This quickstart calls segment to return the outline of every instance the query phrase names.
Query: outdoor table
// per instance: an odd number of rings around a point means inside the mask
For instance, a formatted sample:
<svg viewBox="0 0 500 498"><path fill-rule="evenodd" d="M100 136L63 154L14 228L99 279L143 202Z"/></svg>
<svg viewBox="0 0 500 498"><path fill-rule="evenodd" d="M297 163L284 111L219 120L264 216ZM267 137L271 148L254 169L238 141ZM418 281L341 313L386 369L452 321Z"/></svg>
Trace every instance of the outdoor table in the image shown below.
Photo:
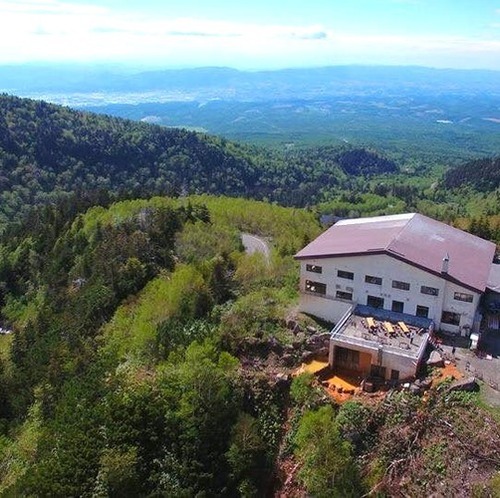
<svg viewBox="0 0 500 498"><path fill-rule="evenodd" d="M390 333L394 333L394 329L391 323L386 321L385 320L384 325L385 329Z"/></svg>
<svg viewBox="0 0 500 498"><path fill-rule="evenodd" d="M400 321L399 323L398 321L398 324L401 328L404 333L409 333L410 331L404 322Z"/></svg>

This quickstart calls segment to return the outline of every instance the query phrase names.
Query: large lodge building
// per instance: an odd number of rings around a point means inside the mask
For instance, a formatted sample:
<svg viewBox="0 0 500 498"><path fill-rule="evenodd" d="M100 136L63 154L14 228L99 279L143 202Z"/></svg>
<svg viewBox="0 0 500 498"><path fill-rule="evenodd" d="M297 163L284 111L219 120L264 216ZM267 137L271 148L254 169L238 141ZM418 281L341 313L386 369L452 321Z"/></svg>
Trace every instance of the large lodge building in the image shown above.
<svg viewBox="0 0 500 498"><path fill-rule="evenodd" d="M429 335L434 329L465 336L479 329L481 318L480 306L486 294L495 295L500 285L500 266L494 263L496 248L495 244L422 215L414 213L339 221L295 255L301 264L300 277L300 310L334 323L330 347L330 364L343 366L368 375L375 374L388 379L398 380L414 375L423 357Z"/></svg>

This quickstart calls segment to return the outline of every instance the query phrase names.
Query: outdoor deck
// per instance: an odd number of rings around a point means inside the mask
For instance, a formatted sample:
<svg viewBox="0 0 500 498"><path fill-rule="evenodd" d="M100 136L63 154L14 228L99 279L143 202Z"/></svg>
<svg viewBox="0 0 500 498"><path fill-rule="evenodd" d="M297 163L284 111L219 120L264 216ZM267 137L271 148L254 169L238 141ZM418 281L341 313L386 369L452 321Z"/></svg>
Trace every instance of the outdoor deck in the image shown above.
<svg viewBox="0 0 500 498"><path fill-rule="evenodd" d="M432 322L427 319L366 307L358 306L347 319L332 330L332 338L343 340L356 344L370 346L374 348L394 349L409 356L419 357L423 344L428 340L428 330Z"/></svg>

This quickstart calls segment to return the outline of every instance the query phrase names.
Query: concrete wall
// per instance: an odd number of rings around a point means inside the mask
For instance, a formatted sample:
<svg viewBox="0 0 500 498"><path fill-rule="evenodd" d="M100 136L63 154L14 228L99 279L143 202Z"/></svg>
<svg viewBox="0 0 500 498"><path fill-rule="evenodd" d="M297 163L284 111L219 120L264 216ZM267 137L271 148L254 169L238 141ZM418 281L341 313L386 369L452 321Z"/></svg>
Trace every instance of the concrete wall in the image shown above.
<svg viewBox="0 0 500 498"><path fill-rule="evenodd" d="M333 298L324 297L307 293L301 293L300 298L299 307L300 311L316 316L330 322L337 323L342 317L351 307L353 303L333 299Z"/></svg>
<svg viewBox="0 0 500 498"><path fill-rule="evenodd" d="M390 310L394 301L404 302L404 312L415 316L417 305L429 307L429 318L433 320L438 328L452 332L465 332L472 325L475 312L479 303L480 294L449 282L439 276L433 275L387 255L365 255L361 256L301 260L300 285L301 294L300 306L301 310L334 322L338 321L347 308L345 304L367 304L368 295L384 298L384 308ZM306 279L326 284L326 296L304 292ZM457 326L440 323L443 310L461 314L460 324ZM454 300L455 291L473 295L472 303ZM336 291L353 292L353 302L336 299ZM410 283L410 291L393 288L392 283L393 279ZM420 290L422 285L439 289L438 296L422 294ZM365 283L365 275L382 277L382 285ZM354 280L337 277L338 269L354 273ZM322 274L306 271L307 263L322 267Z"/></svg>
<svg viewBox="0 0 500 498"><path fill-rule="evenodd" d="M330 350L329 361L333 368L335 368L335 349L338 347L359 351L360 353L360 359L359 372L366 376L370 374L372 365L379 365L386 368L386 373L385 377L387 380L391 379L391 370L397 370L399 373L399 380L407 379L415 376L417 369L418 363L417 359L406 356L385 350L379 351L378 349L349 344L337 339L333 339L330 344Z"/></svg>
<svg viewBox="0 0 500 498"><path fill-rule="evenodd" d="M386 379L391 379L391 369L398 370L399 372L399 380L407 379L415 376L417 368L417 360L413 358L410 358L396 354L391 352L383 351L382 356L382 366L386 367Z"/></svg>

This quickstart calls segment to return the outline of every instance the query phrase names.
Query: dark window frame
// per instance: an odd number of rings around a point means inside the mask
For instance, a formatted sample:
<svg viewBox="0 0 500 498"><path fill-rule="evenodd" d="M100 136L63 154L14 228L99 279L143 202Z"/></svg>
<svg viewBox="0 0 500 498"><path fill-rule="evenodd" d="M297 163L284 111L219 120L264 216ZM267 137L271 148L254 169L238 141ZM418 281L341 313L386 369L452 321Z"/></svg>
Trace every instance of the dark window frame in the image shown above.
<svg viewBox="0 0 500 498"><path fill-rule="evenodd" d="M309 280L306 280L305 285L305 290L308 292L320 295L326 295L327 286L323 283Z"/></svg>
<svg viewBox="0 0 500 498"><path fill-rule="evenodd" d="M415 316L423 317L424 318L428 318L429 312L430 310L428 306L421 305L417 305L416 307Z"/></svg>
<svg viewBox="0 0 500 498"><path fill-rule="evenodd" d="M374 284L372 285L377 285L381 286L383 281L382 277L380 277L369 275L365 275L365 283Z"/></svg>
<svg viewBox="0 0 500 498"><path fill-rule="evenodd" d="M401 290L408 291L410 290L410 283L402 281L396 280L392 280L392 288Z"/></svg>
<svg viewBox="0 0 500 498"><path fill-rule="evenodd" d="M460 324L461 315L462 314L444 310L442 312L441 321L442 323L455 326L459 326Z"/></svg>
<svg viewBox="0 0 500 498"><path fill-rule="evenodd" d="M473 301L473 297L475 297L471 294L459 292L454 292L454 300L460 301L463 302L472 303Z"/></svg>
<svg viewBox="0 0 500 498"><path fill-rule="evenodd" d="M354 273L352 272L347 271L343 270L337 270L337 277L349 280L354 280Z"/></svg>
<svg viewBox="0 0 500 498"><path fill-rule="evenodd" d="M336 298L339 299L348 301L352 301L353 299L353 293L344 291L338 290L336 292ZM350 297L345 297L345 296L349 296Z"/></svg>
<svg viewBox="0 0 500 498"><path fill-rule="evenodd" d="M384 298L377 296L368 295L367 298L367 306L369 306L376 309L385 309L384 306L385 306L385 302ZM373 304L370 304L370 301L377 301L378 303L377 305Z"/></svg>
<svg viewBox="0 0 500 498"><path fill-rule="evenodd" d="M392 300L391 307L391 311L399 313L404 313L404 302L402 301ZM397 303L397 305L401 305L400 307L400 311L399 309L394 309L395 307L395 303Z"/></svg>
<svg viewBox="0 0 500 498"><path fill-rule="evenodd" d="M422 284L420 291L421 294L428 295L436 297L439 296L439 290L440 289L423 285Z"/></svg>
<svg viewBox="0 0 500 498"><path fill-rule="evenodd" d="M359 368L361 355L359 351L346 348L338 346L335 352L335 362L345 367L349 368Z"/></svg>
<svg viewBox="0 0 500 498"><path fill-rule="evenodd" d="M311 272L319 274L322 274L322 266L310 264L306 264L306 270L307 272Z"/></svg>

